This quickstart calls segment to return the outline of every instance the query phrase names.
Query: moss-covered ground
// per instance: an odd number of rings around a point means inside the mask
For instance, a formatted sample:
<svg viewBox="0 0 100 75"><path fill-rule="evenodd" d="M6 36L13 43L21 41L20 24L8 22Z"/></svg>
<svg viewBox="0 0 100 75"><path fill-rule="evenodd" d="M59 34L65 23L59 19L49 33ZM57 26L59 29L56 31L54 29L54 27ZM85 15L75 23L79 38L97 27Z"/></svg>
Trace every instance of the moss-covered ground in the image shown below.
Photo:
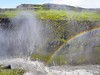
<svg viewBox="0 0 100 75"><path fill-rule="evenodd" d="M23 75L25 72L25 70L21 69L11 69L3 68L0 64L0 75Z"/></svg>

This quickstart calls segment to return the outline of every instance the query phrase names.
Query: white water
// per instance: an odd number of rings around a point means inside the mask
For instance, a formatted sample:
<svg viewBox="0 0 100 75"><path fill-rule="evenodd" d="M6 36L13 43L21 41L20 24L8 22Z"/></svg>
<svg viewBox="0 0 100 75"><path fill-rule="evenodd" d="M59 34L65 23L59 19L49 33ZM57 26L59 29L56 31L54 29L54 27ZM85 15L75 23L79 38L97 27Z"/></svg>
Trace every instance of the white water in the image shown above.
<svg viewBox="0 0 100 75"><path fill-rule="evenodd" d="M5 29L1 27L0 28L0 59L4 59L15 58L24 58L29 57L32 53L36 51L39 46L40 49L44 43L45 38L43 34L42 36L42 29L43 29L39 22L36 18L36 16L31 14L32 13L24 12L23 13L19 13L21 14L17 16L11 20L12 24L12 27L10 28L5 28Z"/></svg>
<svg viewBox="0 0 100 75"><path fill-rule="evenodd" d="M18 59L9 59L0 61L0 64L7 65L9 65L10 64L12 68L13 69L18 68L25 69L27 72L23 75L100 75L100 71L98 70L100 70L100 66L98 65L89 65L75 66L66 66L68 65L64 66L56 66L48 67L43 64L43 63L36 61L32 61L21 58L16 58Z"/></svg>

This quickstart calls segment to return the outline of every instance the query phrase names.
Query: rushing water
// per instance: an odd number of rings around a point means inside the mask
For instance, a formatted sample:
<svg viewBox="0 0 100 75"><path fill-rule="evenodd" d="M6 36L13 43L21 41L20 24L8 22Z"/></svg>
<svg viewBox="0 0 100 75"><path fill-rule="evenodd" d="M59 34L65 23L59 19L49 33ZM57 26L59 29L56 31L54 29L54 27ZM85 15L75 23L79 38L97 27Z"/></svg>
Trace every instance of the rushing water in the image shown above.
<svg viewBox="0 0 100 75"><path fill-rule="evenodd" d="M32 61L21 58L16 58L18 59L9 59L0 61L0 64L7 65L9 65L10 64L13 69L17 68L21 68L26 70L27 72L23 75L100 75L100 66L98 65L87 65L73 66L68 65L64 66L66 65L60 66L54 66L48 67L43 64L43 63L36 61Z"/></svg>

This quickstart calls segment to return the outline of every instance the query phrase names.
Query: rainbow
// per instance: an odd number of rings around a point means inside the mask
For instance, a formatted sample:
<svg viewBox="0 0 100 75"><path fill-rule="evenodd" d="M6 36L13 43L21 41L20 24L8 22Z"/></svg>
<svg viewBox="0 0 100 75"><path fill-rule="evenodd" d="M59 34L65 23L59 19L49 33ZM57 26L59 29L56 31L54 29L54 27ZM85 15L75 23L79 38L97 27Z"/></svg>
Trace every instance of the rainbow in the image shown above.
<svg viewBox="0 0 100 75"><path fill-rule="evenodd" d="M95 30L100 29L100 26L94 28L93 29L84 31L79 33L76 35L72 37L68 40L65 41L58 49L54 51L48 61L48 63L51 62L51 61L54 57L61 49L62 47L63 49L63 46L67 44L69 42L73 40L73 39L83 35L88 32L91 31Z"/></svg>

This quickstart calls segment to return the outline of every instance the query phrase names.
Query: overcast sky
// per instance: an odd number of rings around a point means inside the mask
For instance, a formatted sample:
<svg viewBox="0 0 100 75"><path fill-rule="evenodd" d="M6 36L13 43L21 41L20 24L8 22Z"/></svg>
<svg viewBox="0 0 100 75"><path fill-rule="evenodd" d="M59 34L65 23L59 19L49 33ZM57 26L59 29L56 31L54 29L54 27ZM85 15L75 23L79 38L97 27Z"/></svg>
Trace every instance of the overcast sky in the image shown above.
<svg viewBox="0 0 100 75"><path fill-rule="evenodd" d="M60 4L64 4L68 5L81 7L86 8L100 8L100 0L0 0L0 8L14 8L19 5L22 4L37 4L50 3Z"/></svg>
<svg viewBox="0 0 100 75"><path fill-rule="evenodd" d="M100 0L52 0L52 3L61 4L65 4L69 5L82 7L87 8L100 8Z"/></svg>

